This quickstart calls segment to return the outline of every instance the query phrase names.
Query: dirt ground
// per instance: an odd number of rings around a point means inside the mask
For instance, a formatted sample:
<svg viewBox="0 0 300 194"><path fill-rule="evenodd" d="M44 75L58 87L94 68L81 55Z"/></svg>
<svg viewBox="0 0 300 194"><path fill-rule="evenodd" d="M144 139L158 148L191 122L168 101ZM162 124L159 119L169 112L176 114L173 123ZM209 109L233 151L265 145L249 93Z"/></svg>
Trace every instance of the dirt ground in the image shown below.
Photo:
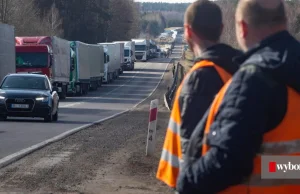
<svg viewBox="0 0 300 194"><path fill-rule="evenodd" d="M172 77L171 65L170 65L160 85L150 98L138 106L132 111L113 119L79 132L63 140L48 146L36 152L5 168L0 170L0 193L12 192L19 193L54 193L109 194L164 194L173 193L169 188L155 178L156 171L169 116L169 112L164 106L163 95L166 91L167 87L171 85ZM159 98L159 106L157 130L157 140L155 156L149 157L145 156L147 130L148 124L150 100Z"/></svg>

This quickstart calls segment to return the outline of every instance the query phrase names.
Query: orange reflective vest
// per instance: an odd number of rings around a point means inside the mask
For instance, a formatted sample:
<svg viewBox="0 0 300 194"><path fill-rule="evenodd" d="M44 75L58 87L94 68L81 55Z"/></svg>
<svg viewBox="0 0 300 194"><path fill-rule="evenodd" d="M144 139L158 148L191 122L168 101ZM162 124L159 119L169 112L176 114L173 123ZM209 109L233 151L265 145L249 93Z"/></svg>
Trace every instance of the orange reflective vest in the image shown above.
<svg viewBox="0 0 300 194"><path fill-rule="evenodd" d="M183 158L182 150L182 146L187 140L180 136L181 116L179 105L179 98L184 81L182 81L176 92L176 94L171 114L164 143L156 177L163 182L167 184L170 188L175 188L177 179L180 169L180 164ZM190 70L187 74L188 75L194 71L200 68L207 67L211 66L215 68L222 80L224 84L231 78L231 75L222 68L211 62L212 61L204 60L195 64Z"/></svg>
<svg viewBox="0 0 300 194"><path fill-rule="evenodd" d="M253 162L254 166L252 173L243 184L232 186L218 194L279 194L300 193L300 181L296 179L261 179L261 156L264 155L300 155L300 133L299 129L300 107L300 95L293 89L287 86L288 101L286 115L280 124L274 129L265 134L264 135L261 149L261 153L258 153ZM213 102L208 116L205 128L205 137L208 133L213 122L224 97L227 89L231 82L231 80L229 80L220 91ZM209 148L206 144L206 138L204 138L204 143L202 151L202 155L205 155Z"/></svg>

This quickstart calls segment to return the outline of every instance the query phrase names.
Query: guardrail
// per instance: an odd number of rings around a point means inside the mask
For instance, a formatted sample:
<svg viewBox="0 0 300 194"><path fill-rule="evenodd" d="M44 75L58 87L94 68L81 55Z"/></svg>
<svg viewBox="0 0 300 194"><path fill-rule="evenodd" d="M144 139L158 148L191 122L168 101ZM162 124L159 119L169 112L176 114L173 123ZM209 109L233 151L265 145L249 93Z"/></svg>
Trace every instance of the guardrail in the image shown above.
<svg viewBox="0 0 300 194"><path fill-rule="evenodd" d="M174 102L174 98L176 94L176 92L184 77L184 75L185 75L183 66L178 62L179 63L175 64L173 62L173 67L172 71L173 75L173 82L170 89L169 86L167 90L167 91L164 96L164 98L165 106L170 110L171 110Z"/></svg>

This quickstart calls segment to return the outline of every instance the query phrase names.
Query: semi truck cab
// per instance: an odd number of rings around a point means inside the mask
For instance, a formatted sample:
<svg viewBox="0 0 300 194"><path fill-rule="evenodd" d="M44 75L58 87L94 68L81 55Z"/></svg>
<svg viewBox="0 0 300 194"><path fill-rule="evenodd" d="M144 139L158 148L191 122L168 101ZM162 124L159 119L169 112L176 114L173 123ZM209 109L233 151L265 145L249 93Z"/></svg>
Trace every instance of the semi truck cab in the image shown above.
<svg viewBox="0 0 300 194"><path fill-rule="evenodd" d="M132 49L129 47L124 47L124 55L125 69L132 70L134 69L135 54L134 54Z"/></svg>

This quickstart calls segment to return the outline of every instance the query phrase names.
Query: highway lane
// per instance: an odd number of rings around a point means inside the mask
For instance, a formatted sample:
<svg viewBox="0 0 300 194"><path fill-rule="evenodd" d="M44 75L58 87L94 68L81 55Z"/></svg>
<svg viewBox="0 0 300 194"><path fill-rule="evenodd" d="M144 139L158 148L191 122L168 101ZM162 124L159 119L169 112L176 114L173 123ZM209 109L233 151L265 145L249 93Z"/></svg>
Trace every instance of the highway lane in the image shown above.
<svg viewBox="0 0 300 194"><path fill-rule="evenodd" d="M0 159L19 151L61 134L71 129L79 127L108 117L128 109L132 107L148 96L155 88L159 82L167 66L170 59L154 59L152 63L151 61L144 63L136 63L134 71L126 71L121 75L119 79L108 85L104 85L96 91L92 92L85 96L79 97L68 97L67 99L60 102L59 115L59 121L52 123L44 123L42 119L7 118L9 120L0 122Z"/></svg>

